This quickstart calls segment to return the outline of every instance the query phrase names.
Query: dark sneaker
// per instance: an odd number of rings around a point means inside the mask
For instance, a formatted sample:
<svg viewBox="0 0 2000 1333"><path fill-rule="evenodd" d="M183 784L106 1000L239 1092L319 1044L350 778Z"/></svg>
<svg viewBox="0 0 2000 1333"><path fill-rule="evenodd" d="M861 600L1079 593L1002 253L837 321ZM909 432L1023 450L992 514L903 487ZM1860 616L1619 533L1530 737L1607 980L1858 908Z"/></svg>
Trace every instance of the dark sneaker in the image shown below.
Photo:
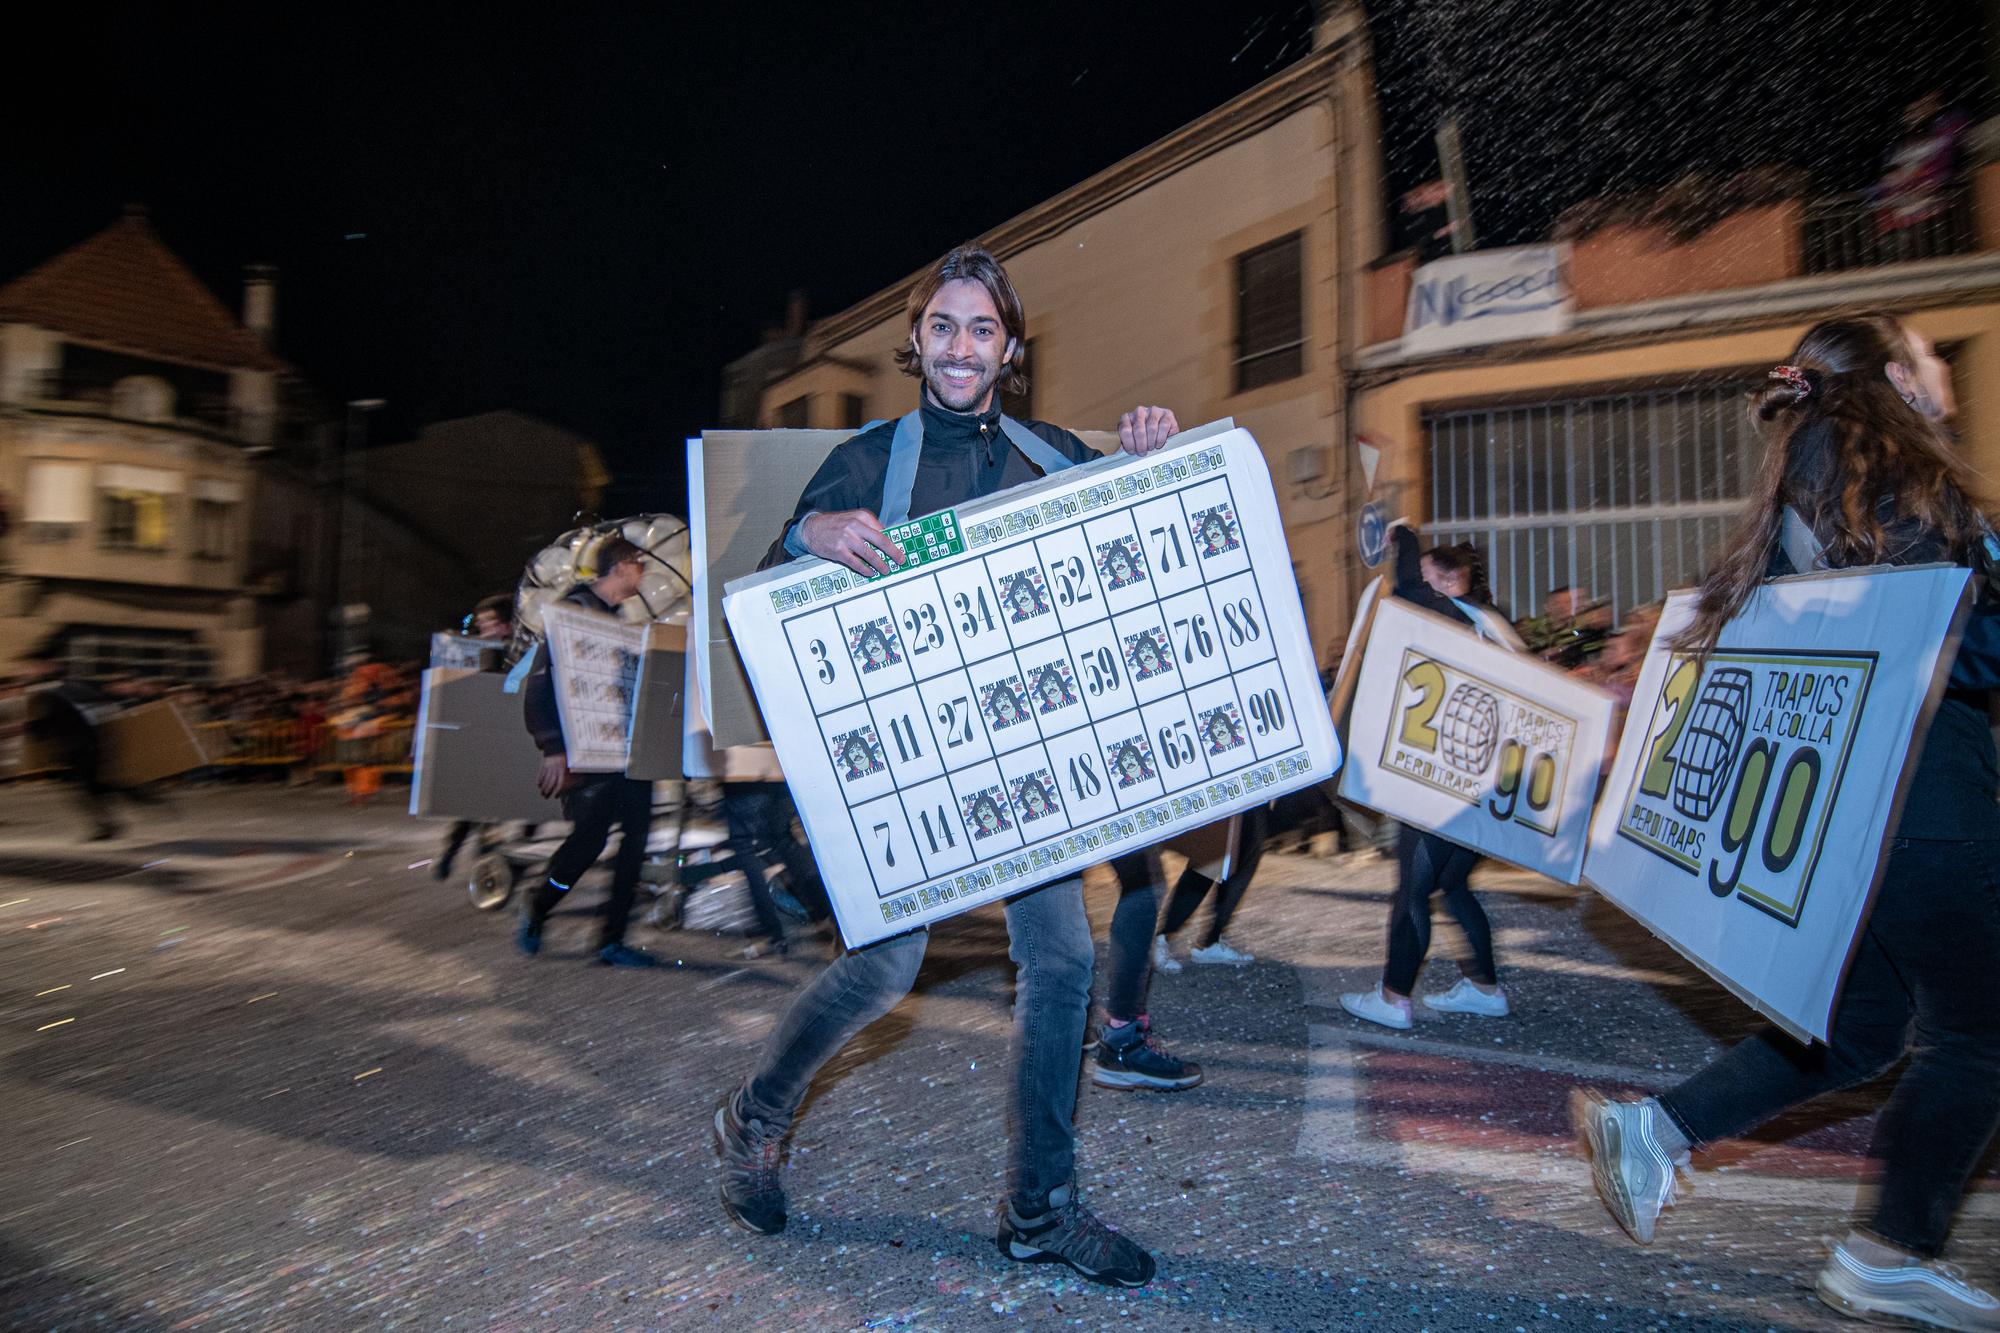
<svg viewBox="0 0 2000 1333"><path fill-rule="evenodd" d="M649 952L621 943L604 945L598 952L596 960L599 965L624 968L656 968L664 966L663 960Z"/></svg>
<svg viewBox="0 0 2000 1333"><path fill-rule="evenodd" d="M717 1151L723 1167L722 1203L730 1219L745 1230L766 1235L782 1232L787 1222L785 1197L779 1180L781 1147L784 1131L767 1125L763 1120L745 1120L738 1111L740 1090L728 1095L716 1110L713 1127Z"/></svg>
<svg viewBox="0 0 2000 1333"><path fill-rule="evenodd" d="M1173 1056L1153 1038L1149 1025L1144 1018L1118 1028L1106 1024L1098 1029L1092 1081L1100 1086L1117 1089L1146 1088L1171 1091L1194 1087L1202 1081L1203 1073L1199 1065Z"/></svg>
<svg viewBox="0 0 2000 1333"><path fill-rule="evenodd" d="M996 1244L1003 1255L1019 1263L1063 1263L1089 1280L1110 1286L1139 1287L1151 1280L1157 1270L1153 1257L1135 1243L1104 1223L1075 1199L1072 1187L1064 1185L1051 1193L1048 1210L1034 1217L1023 1217L1009 1204L1004 1210Z"/></svg>
<svg viewBox="0 0 2000 1333"><path fill-rule="evenodd" d="M538 954L542 945L543 922L528 911L523 911L519 917L515 934L515 943L521 953L531 956Z"/></svg>

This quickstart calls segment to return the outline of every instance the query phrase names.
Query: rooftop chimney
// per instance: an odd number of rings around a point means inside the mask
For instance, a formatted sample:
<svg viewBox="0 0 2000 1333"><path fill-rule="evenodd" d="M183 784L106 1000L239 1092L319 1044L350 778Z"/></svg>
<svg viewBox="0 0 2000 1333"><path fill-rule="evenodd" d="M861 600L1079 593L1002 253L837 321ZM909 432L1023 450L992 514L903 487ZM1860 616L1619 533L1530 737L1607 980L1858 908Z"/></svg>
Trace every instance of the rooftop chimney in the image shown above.
<svg viewBox="0 0 2000 1333"><path fill-rule="evenodd" d="M273 343L275 335L276 293L277 269L267 264L246 265L244 283L242 323L267 346Z"/></svg>

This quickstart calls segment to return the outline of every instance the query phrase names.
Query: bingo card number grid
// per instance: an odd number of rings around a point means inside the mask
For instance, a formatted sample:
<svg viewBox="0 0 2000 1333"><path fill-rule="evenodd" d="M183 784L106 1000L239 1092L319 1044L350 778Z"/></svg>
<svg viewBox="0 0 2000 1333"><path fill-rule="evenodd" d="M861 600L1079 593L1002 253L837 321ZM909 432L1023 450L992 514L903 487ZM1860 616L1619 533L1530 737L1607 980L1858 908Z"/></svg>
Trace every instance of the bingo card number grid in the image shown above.
<svg viewBox="0 0 2000 1333"><path fill-rule="evenodd" d="M977 897L1075 855L1081 865L1172 833L1211 820L1200 811L1307 770L1300 708L1326 713L1316 686L1301 697L1287 680L1269 613L1273 595L1298 601L1287 564L1274 591L1253 566L1235 485L1214 447L1189 451L1122 478L1054 503L1057 520L995 542L1008 523L966 523L970 558L896 572L867 591L779 618L789 666L811 710L810 728L825 757L886 923L968 892ZM824 780L785 757L806 717L773 728L793 782ZM905 904L889 901L919 885L931 886ZM1120 489L1138 501L1117 509Z"/></svg>

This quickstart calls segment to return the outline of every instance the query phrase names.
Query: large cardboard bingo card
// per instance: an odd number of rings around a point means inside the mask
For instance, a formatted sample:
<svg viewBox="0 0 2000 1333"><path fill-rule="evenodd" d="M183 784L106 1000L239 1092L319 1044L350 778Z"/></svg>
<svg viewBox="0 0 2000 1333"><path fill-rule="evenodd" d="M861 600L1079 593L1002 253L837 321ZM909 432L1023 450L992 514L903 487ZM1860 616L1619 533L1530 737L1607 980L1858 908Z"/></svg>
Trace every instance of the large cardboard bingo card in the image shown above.
<svg viewBox="0 0 2000 1333"><path fill-rule="evenodd" d="M870 580L814 558L730 583L724 609L850 946L908 930L1203 825L1333 773L1339 759L1268 474L1257 444L1245 430L1188 434L1146 459L1117 455L914 522L901 541L911 557L904 569Z"/></svg>
<svg viewBox="0 0 2000 1333"><path fill-rule="evenodd" d="M1397 598L1383 596L1375 606L1358 677L1354 682L1348 734L1351 749L1339 788L1343 796L1468 847L1573 884L1581 877L1593 793L1611 725L1613 701L1605 691Z"/></svg>
<svg viewBox="0 0 2000 1333"><path fill-rule="evenodd" d="M1843 969L1872 892L1908 765L1943 686L1969 583L1964 568L1925 567L1816 575L1778 580L1761 588L1704 660L1669 646L1695 612L1695 593L1671 596L1641 673L1612 773L1593 823L1585 874L1591 885L1796 1037L1825 1039Z"/></svg>

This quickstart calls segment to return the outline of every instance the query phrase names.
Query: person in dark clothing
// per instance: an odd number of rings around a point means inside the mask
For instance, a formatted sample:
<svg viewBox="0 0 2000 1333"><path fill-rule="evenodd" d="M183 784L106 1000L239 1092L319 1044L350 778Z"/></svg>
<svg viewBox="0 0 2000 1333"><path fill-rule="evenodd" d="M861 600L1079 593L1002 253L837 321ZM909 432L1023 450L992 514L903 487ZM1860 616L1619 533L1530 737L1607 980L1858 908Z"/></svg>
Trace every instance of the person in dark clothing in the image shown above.
<svg viewBox="0 0 2000 1333"><path fill-rule="evenodd" d="M513 596L505 594L497 594L481 600L467 620L474 636L503 646L511 639L513 632ZM474 830L482 826L481 821L460 820L455 822L448 832L445 845L433 866L434 877L439 880L447 879L457 855ZM487 669L499 670L498 665Z"/></svg>
<svg viewBox="0 0 2000 1333"><path fill-rule="evenodd" d="M1994 595L1990 529L1975 500L1974 477L1940 425L1953 409L1949 372L1922 335L1889 314L1866 313L1830 319L1808 329L1786 364L1773 370L1755 408L1768 445L1765 464L1731 545L1701 588L1696 614L1675 647L1706 654L1765 578L1813 569L1946 562L1973 566L1979 595L1915 766L1903 810L1823 1046L1805 1046L1773 1028L1751 1037L1660 1097L1622 1103L1582 1090L1571 1099L1578 1135L1592 1157L1594 1183L1616 1220L1639 1241L1649 1241L1692 1150L1747 1132L1810 1099L1867 1082L1908 1057L1873 1133L1869 1216L1836 1245L1816 1283L1820 1299L1843 1312L1874 1320L1961 1329L2000 1329L2000 1301L1937 1260L1969 1178L2000 1124L2000 1007L1993 1004L1991 976L2000 946L2000 771L1984 705L2000 681L2000 602Z"/></svg>
<svg viewBox="0 0 2000 1333"><path fill-rule="evenodd" d="M1204 1076L1199 1065L1172 1055L1155 1039L1146 1005L1151 971L1150 947L1159 913L1161 874L1158 853L1151 848L1111 859L1110 865L1119 883L1119 898L1109 930L1109 972L1104 1005L1106 1022L1098 1029L1092 1081L1098 1085L1118 1089L1182 1090L1198 1085Z"/></svg>
<svg viewBox="0 0 2000 1333"><path fill-rule="evenodd" d="M1155 943L1154 964L1161 970L1179 972L1182 966L1171 954L1169 940L1185 926L1211 889L1217 891L1211 917L1199 944L1189 951L1191 960L1201 964L1243 966L1255 961L1254 956L1231 947L1222 937L1262 859L1270 822L1270 805L1259 805L1243 812L1235 858L1226 877L1219 883L1191 865L1184 869L1173 890Z"/></svg>
<svg viewBox="0 0 2000 1333"><path fill-rule="evenodd" d="M1077 437L1052 425L1014 422L999 411L999 390L1025 388L1020 366L1027 325L1020 301L1002 266L987 252L969 245L952 251L917 282L906 305L908 339L895 355L901 368L922 381L920 406L900 421L864 431L839 445L811 481L766 558L766 565L809 553L863 574L889 572L905 557L884 526L964 503L1096 456ZM1005 903L1013 958L1017 964L1009 1187L997 1244L1004 1256L1017 1262L1066 1264L1094 1282L1142 1286L1156 1271L1150 1254L1096 1218L1075 1194L1073 1114L1095 954L1078 878L1071 877L1017 895ZM925 952L928 932L920 930L842 954L793 999L748 1078L722 1100L713 1122L723 1169L722 1201L731 1220L765 1235L782 1230L787 1217L779 1170L783 1139L818 1070L858 1032L888 1011L911 987ZM1121 445L1134 455L1155 451L1179 428L1171 411L1141 406L1120 420Z"/></svg>
<svg viewBox="0 0 2000 1333"><path fill-rule="evenodd" d="M47 657L33 664L43 682L30 690L27 735L54 755L65 779L71 783L93 827L87 841L105 841L118 838L123 830L111 811L114 789L102 778L102 748L98 728L101 722L118 711L117 701L90 682L66 677L62 661Z"/></svg>
<svg viewBox="0 0 2000 1333"><path fill-rule="evenodd" d="M551 653L544 645L523 686L525 721L544 757L537 783L544 797L561 797L573 829L549 861L543 880L525 904L515 938L522 953L533 955L540 951L545 922L555 906L602 853L614 822L621 836L596 951L596 962L612 967L659 967L658 957L624 943L650 830L652 784L617 773L573 774L568 770ZM608 615L637 591L643 572L643 552L622 537L611 537L596 555L601 574L566 593L562 602Z"/></svg>
<svg viewBox="0 0 2000 1333"><path fill-rule="evenodd" d="M1398 832L1398 882L1389 917L1387 955L1382 980L1375 990L1344 994L1341 1005L1351 1015L1401 1031L1412 1027L1411 995L1431 946L1432 895L1440 895L1467 938L1473 956L1460 964L1463 976L1451 989L1423 996L1427 1009L1497 1018L1511 1012L1508 997L1498 984L1489 922L1468 881L1480 858L1476 852L1441 836L1404 825ZM1470 543L1420 552L1417 534L1399 519L1390 532L1395 551L1393 594L1519 651L1523 646L1504 617L1492 610L1482 561Z"/></svg>

